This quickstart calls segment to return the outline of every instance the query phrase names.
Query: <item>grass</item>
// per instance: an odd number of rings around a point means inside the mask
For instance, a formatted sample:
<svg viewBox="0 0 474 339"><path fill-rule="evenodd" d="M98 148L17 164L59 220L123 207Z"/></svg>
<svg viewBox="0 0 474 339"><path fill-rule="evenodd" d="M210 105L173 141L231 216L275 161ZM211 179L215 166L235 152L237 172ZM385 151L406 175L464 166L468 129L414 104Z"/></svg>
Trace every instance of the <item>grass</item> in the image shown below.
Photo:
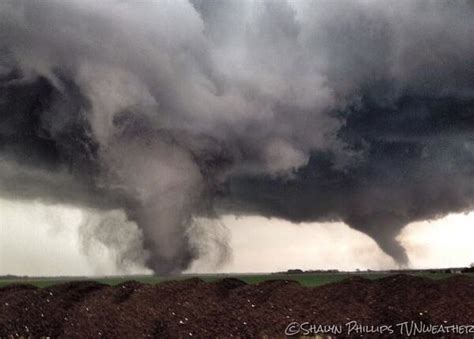
<svg viewBox="0 0 474 339"><path fill-rule="evenodd" d="M205 281L213 281L228 277L238 278L250 284L258 283L267 280L279 279L290 280L294 280L305 286L318 286L339 281L352 276L358 276L370 279L377 279L390 275L387 273L306 273L302 274L201 274L195 275L187 274L172 276L160 276L140 275L124 276L102 277L52 277L30 278L14 278L0 279L0 287L15 283L30 284L39 287L45 287L69 281L90 280L110 285L116 285L129 280L134 280L142 283L151 284L155 284L169 280L181 280L196 277L200 278ZM427 277L433 279L443 279L457 274L447 273L439 273L417 272L411 275ZM474 274L465 274L470 276L474 278Z"/></svg>

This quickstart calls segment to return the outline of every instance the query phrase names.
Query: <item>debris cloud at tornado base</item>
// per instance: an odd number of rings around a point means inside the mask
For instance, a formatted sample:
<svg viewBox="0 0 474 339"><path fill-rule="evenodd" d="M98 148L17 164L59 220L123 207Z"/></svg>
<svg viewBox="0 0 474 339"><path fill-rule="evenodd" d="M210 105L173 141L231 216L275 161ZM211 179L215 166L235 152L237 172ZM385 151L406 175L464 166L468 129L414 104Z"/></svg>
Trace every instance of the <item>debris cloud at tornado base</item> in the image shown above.
<svg viewBox="0 0 474 339"><path fill-rule="evenodd" d="M183 271L210 246L217 248L216 256L227 257L226 234L218 225L220 214L251 215L282 218L294 222L341 221L368 235L401 266L409 263L404 249L396 239L401 229L412 221L438 218L447 214L472 210L474 201L474 39L474 7L471 2L352 2L150 1L85 1L3 1L0 7L0 194L7 199L37 199L50 204L67 204L104 211L119 210L142 231L144 251L132 251L145 257L148 266L157 272ZM94 229L106 238L100 227L88 228L87 238ZM215 221L214 225L203 225L202 218Z"/></svg>

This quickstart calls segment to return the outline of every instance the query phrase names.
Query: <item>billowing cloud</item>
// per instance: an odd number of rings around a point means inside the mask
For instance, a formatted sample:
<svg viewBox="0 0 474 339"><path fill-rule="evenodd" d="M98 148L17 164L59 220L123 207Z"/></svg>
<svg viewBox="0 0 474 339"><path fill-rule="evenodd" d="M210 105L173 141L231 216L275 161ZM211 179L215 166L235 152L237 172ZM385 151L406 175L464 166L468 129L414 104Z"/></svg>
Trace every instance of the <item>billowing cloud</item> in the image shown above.
<svg viewBox="0 0 474 339"><path fill-rule="evenodd" d="M143 252L149 267L161 273L186 269L192 260L205 252L198 240L212 241L225 258L225 231L198 226L200 217L215 218L222 214L255 215L283 218L294 222L342 221L372 237L380 247L402 265L408 263L406 253L396 238L403 226L412 221L437 218L448 213L472 210L474 191L471 178L474 167L473 113L474 103L474 9L471 2L439 3L426 1L414 2L224 2L196 0L191 2L61 1L36 2L4 1L0 6L0 194L9 199L40 199L47 203L62 203L105 211L122 210L124 222L136 223L143 235L143 251L132 251L131 260ZM101 228L87 228L87 236L93 238L92 229L102 238ZM112 223L103 221L104 229L112 231Z"/></svg>

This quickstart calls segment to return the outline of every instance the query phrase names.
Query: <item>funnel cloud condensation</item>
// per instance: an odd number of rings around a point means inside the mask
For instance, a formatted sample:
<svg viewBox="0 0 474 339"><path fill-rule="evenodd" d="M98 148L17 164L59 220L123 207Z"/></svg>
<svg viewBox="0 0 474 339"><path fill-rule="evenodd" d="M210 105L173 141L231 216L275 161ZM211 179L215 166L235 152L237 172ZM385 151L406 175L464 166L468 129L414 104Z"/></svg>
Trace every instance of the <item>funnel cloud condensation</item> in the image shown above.
<svg viewBox="0 0 474 339"><path fill-rule="evenodd" d="M199 239L215 239L221 256L227 256L225 237L205 235L216 230L194 225L199 218L216 219L222 214L253 215L283 218L294 222L342 221L372 237L378 245L401 265L408 264L407 255L395 238L408 222L437 218L449 213L473 210L474 199L474 5L468 1L445 2L423 1L374 2L318 1L94 1L14 1L0 3L0 194L9 199L37 199L50 204L62 203L105 211L120 210L141 229L147 265L158 273L185 270L201 253Z"/></svg>

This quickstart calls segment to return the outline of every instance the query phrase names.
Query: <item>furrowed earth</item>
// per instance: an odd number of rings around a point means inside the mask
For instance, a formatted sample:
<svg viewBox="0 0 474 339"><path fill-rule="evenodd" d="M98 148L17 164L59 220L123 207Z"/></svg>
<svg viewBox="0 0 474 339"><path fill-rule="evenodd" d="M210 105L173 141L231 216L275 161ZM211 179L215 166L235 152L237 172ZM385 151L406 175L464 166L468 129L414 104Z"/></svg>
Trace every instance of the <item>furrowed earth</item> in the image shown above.
<svg viewBox="0 0 474 339"><path fill-rule="evenodd" d="M472 324L474 319L474 277L461 274L442 279L436 280L425 277L406 275L392 275L377 279L370 279L354 276L339 282L309 288L291 280L269 280L253 284L234 278L226 278L211 282L206 282L198 278L176 281L167 281L157 284L145 284L130 280L113 286L91 281L68 282L42 288L24 284L12 284L0 288L0 337L103 338L188 338L192 337L205 338L272 338L284 337L287 325L292 322L343 326L353 320L365 325L387 325L410 321L421 321L427 324L450 324L465 325ZM336 337L348 337L347 331ZM356 333L350 333L354 337L362 337Z"/></svg>

